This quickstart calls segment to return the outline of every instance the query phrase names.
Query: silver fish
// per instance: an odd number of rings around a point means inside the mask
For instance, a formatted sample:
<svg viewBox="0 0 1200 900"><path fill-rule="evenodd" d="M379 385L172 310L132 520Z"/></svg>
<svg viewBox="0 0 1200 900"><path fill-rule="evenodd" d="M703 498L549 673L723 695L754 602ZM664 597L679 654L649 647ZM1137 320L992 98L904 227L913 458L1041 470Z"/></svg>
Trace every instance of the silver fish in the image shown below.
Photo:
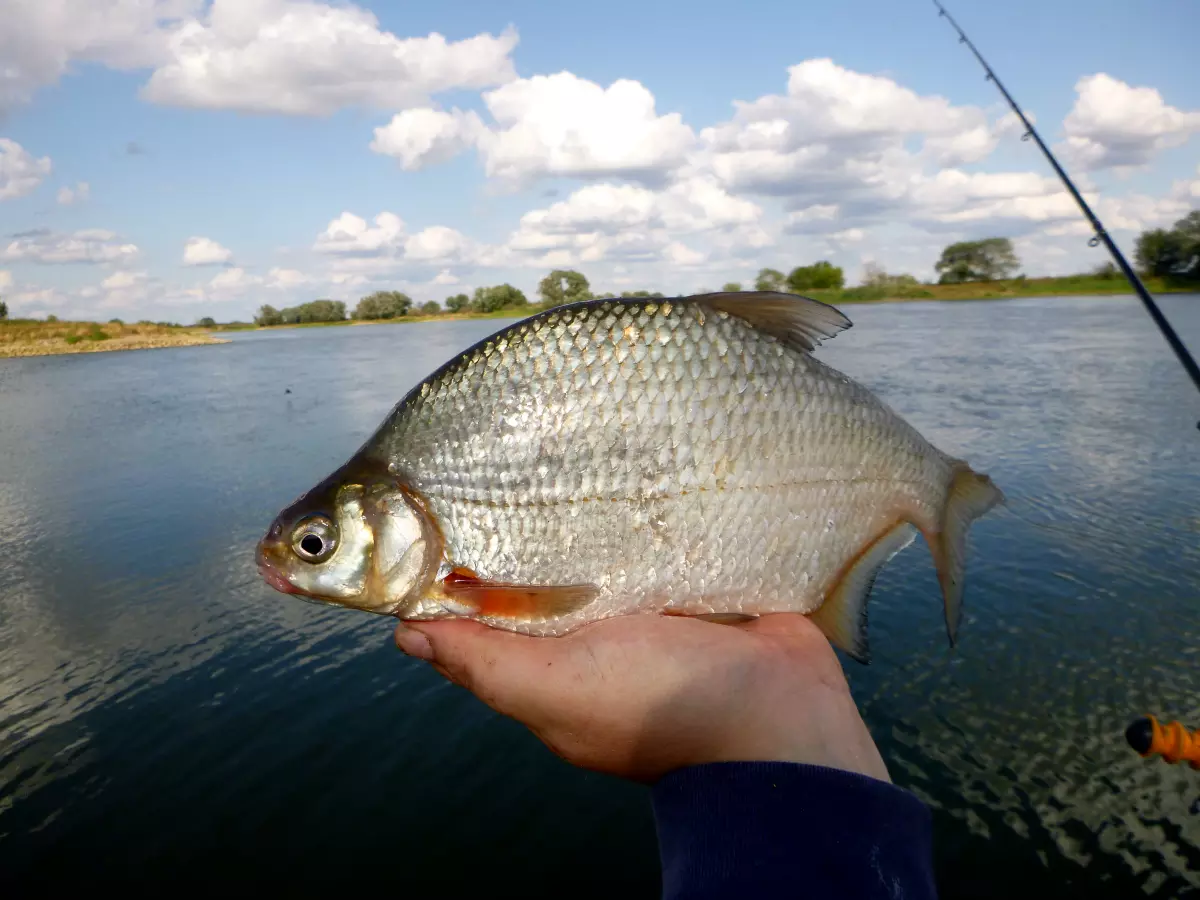
<svg viewBox="0 0 1200 900"><path fill-rule="evenodd" d="M834 644L866 661L865 603L877 570L921 531L932 552L944 597L947 631L952 644L960 615L967 531L972 521L1004 499L989 478L934 447L871 392L812 356L816 345L852 324L837 308L791 294L747 291L662 300L605 299L557 307L504 328L444 365L413 389L347 463L279 514L256 550L262 576L278 590L413 621L466 615L491 626L538 636L558 636L605 617L641 613L705 616L719 620L787 611L809 614Z"/></svg>

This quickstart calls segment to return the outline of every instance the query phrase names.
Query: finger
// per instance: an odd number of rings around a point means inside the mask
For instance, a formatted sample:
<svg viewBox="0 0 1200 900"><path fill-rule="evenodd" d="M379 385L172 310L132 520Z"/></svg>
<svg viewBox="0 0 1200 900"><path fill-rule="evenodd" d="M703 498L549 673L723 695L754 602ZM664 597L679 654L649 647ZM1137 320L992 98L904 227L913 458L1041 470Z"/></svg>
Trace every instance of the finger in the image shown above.
<svg viewBox="0 0 1200 900"><path fill-rule="evenodd" d="M518 715L539 704L554 685L554 666L565 664L567 649L561 639L531 637L489 627L469 620L459 619L433 622L413 623L408 628L426 637L432 651L431 661L451 679L474 693L491 706L507 714Z"/></svg>
<svg viewBox="0 0 1200 900"><path fill-rule="evenodd" d="M396 645L400 650L408 655L429 661L433 659L433 651L427 637L419 631L414 630L404 623L400 623L395 628L393 637Z"/></svg>

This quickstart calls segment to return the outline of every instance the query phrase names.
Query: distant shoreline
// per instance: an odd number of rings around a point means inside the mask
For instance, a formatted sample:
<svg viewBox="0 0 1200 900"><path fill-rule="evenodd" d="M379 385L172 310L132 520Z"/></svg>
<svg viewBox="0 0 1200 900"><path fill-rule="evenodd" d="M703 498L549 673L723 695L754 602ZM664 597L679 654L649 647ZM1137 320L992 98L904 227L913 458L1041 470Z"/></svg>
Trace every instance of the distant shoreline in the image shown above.
<svg viewBox="0 0 1200 900"><path fill-rule="evenodd" d="M101 339L80 339L89 335L80 329L113 328L89 323L0 322L0 359L8 358L196 346L228 343L229 339L216 336L227 331L252 331L318 327L355 326L520 318L535 314L545 309L539 303L524 307L505 309L490 313L463 312L407 316L384 320L349 320L264 326L249 325L183 326L117 326L118 334ZM1104 297L1135 296L1125 280L1072 275L1060 278L1016 279L1000 282L976 282L960 284L918 284L891 294L886 288L859 288L807 291L805 295L833 305L878 303L951 302L1048 297ZM1153 277L1145 282L1151 294L1200 293L1200 284L1172 283ZM34 332L23 336L18 329Z"/></svg>
<svg viewBox="0 0 1200 900"><path fill-rule="evenodd" d="M151 335L131 335L114 337L103 340L82 340L70 345L60 338L46 338L0 342L0 359L137 350L141 350L229 343L229 339L215 337L205 330Z"/></svg>
<svg viewBox="0 0 1200 900"><path fill-rule="evenodd" d="M1074 277L1035 279L1015 279L999 282L976 282L960 284L920 284L892 294L885 289L855 288L839 290L805 290L804 295L833 305L852 304L919 302L952 302L1049 297L1103 297L1136 296L1125 280L1080 276ZM245 327L236 330L274 330L278 329L421 323L425 322L524 318L545 310L540 303L523 307L509 308L490 313L461 312L432 315L411 315L384 320L348 320ZM1200 294L1200 283L1166 283L1163 279L1151 278L1144 282L1152 294ZM643 299L669 299L648 297Z"/></svg>

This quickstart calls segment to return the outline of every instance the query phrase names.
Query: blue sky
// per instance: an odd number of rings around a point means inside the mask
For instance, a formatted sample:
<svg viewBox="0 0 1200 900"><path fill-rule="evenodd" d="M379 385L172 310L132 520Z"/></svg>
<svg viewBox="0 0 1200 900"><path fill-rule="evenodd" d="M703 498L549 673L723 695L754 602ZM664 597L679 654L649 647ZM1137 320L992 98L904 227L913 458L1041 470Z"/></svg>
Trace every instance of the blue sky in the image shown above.
<svg viewBox="0 0 1200 900"><path fill-rule="evenodd" d="M1086 245L1087 229L1032 144L1022 142L998 94L928 0L843 0L837 3L535 3L353 4L282 0L0 0L0 242L0 290L15 314L140 319L248 318L261 303L280 305L326 296L352 301L376 288L400 288L422 301L507 280L531 294L550 268L579 268L597 289L649 289L681 293L752 279L755 270L832 259L856 282L867 262L928 278L942 246L958 238L1010 235L1029 275L1082 271L1104 260ZM1140 229L1170 224L1200 202L1200 69L1191 50L1189 0L1163 0L1152 17L1115 1L993 4L962 0L949 6L1051 143L1126 249Z"/></svg>

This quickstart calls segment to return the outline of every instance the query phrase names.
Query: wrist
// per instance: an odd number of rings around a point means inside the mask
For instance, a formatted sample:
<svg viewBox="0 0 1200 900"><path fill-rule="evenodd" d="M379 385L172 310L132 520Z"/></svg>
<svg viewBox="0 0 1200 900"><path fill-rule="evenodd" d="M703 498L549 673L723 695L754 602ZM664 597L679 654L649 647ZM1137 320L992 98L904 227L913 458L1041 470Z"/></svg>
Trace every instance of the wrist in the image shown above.
<svg viewBox="0 0 1200 900"><path fill-rule="evenodd" d="M786 762L820 766L856 773L890 783L891 779L881 756L849 693L842 694L831 691L820 697L807 696L800 702L748 713L735 727L728 729L726 737L714 751L712 762L754 761L759 762Z"/></svg>

